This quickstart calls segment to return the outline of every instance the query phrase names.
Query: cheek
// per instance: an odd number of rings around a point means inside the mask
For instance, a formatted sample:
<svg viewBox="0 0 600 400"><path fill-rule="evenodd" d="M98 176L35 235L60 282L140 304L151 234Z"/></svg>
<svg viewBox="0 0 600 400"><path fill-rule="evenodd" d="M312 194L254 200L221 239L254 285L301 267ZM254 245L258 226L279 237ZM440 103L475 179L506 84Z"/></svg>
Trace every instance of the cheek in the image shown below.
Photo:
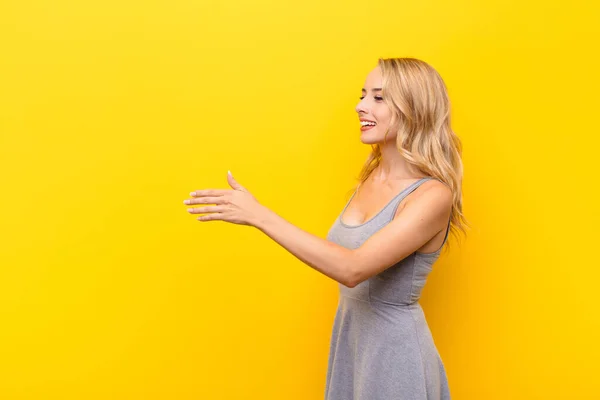
<svg viewBox="0 0 600 400"><path fill-rule="evenodd" d="M391 116L390 114L386 112L382 112L377 115L376 116L378 123L378 125L387 126L390 124L391 120Z"/></svg>
<svg viewBox="0 0 600 400"><path fill-rule="evenodd" d="M389 108L385 105L381 103L381 107L377 107L377 109L372 111L377 120L379 126L380 125L384 125L388 126L391 121L391 112Z"/></svg>

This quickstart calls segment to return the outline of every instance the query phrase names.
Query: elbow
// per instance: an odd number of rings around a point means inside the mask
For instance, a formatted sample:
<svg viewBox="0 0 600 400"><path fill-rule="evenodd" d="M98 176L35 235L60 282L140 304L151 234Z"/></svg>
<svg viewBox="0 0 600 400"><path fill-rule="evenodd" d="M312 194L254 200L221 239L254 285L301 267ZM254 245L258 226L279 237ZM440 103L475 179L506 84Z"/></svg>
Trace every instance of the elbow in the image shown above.
<svg viewBox="0 0 600 400"><path fill-rule="evenodd" d="M344 283L344 287L345 286L349 288L353 288L358 285L356 284L358 283L351 282L348 282Z"/></svg>
<svg viewBox="0 0 600 400"><path fill-rule="evenodd" d="M343 284L349 288L353 288L362 282L362 279L360 275L357 271L352 268L347 268L344 281Z"/></svg>
<svg viewBox="0 0 600 400"><path fill-rule="evenodd" d="M359 266L357 255L355 250L351 250L347 256L344 260L344 266L342 269L342 276L343 280L341 283L345 286L349 288L353 288L360 284L364 280L363 275Z"/></svg>

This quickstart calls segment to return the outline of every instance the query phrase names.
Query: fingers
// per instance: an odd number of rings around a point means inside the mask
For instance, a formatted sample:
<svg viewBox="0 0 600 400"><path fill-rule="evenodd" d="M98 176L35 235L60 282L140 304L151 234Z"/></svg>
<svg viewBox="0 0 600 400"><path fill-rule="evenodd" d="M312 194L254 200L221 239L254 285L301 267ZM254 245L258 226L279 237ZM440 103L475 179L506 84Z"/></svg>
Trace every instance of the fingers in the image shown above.
<svg viewBox="0 0 600 400"><path fill-rule="evenodd" d="M207 213L216 213L225 211L225 207L221 206L206 206L208 207L190 208L187 211L192 214Z"/></svg>
<svg viewBox="0 0 600 400"><path fill-rule="evenodd" d="M190 205L191 204L225 204L226 200L225 198L221 197L198 197L196 198L184 200L184 204Z"/></svg>
<svg viewBox="0 0 600 400"><path fill-rule="evenodd" d="M224 214L218 213L214 213L212 214L208 214L201 216L196 219L199 221L211 221L224 220L223 215Z"/></svg>
<svg viewBox="0 0 600 400"><path fill-rule="evenodd" d="M190 193L190 196L194 197L211 196L222 196L231 190L217 189L205 189L203 190L197 190Z"/></svg>

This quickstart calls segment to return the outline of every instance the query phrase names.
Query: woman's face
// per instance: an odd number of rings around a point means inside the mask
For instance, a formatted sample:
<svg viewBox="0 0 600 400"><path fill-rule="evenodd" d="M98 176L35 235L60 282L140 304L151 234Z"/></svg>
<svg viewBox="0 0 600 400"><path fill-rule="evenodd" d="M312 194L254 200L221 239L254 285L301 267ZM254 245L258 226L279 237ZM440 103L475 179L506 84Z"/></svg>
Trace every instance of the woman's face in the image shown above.
<svg viewBox="0 0 600 400"><path fill-rule="evenodd" d="M356 109L361 123L360 127L361 133L361 141L366 144L383 143L386 132L389 127L391 118L391 111L387 105L383 100L381 91L382 85L382 78L379 66L378 66L368 74L362 93L361 101L357 104ZM385 138L386 142L395 139L395 133L389 132Z"/></svg>

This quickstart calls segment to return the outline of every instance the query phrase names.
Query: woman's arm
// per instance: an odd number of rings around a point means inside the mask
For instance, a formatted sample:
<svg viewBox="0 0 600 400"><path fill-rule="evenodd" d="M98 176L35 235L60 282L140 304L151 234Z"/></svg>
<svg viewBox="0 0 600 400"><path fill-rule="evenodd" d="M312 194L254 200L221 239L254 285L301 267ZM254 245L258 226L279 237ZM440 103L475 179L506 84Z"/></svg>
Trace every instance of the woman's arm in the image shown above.
<svg viewBox="0 0 600 400"><path fill-rule="evenodd" d="M285 220L267 207L261 206L251 224L275 241L303 262L325 275L346 286L353 287L350 278L350 261L352 257L352 250L309 233Z"/></svg>
<svg viewBox="0 0 600 400"><path fill-rule="evenodd" d="M452 204L452 192L444 183L432 181L420 191L418 196L407 202L396 218L371 236L358 249L349 249L306 232L288 222L266 207L261 206L254 216L252 224L308 265L348 287L353 287L397 263L419 249L439 232L446 227Z"/></svg>
<svg viewBox="0 0 600 400"><path fill-rule="evenodd" d="M197 218L201 221L209 221L220 220L233 223L254 226L260 230L306 264L347 287L353 287L400 261L420 248L442 229L444 229L450 215L452 203L452 192L446 185L436 180L423 184L418 196L413 195L412 201L407 202L395 219L370 237L358 249L349 249L311 234L290 223L260 203L228 173L228 181L234 190L212 189L199 190L191 193L192 199L185 200L183 204L217 204L213 206L196 207L187 209L191 214L210 213Z"/></svg>

